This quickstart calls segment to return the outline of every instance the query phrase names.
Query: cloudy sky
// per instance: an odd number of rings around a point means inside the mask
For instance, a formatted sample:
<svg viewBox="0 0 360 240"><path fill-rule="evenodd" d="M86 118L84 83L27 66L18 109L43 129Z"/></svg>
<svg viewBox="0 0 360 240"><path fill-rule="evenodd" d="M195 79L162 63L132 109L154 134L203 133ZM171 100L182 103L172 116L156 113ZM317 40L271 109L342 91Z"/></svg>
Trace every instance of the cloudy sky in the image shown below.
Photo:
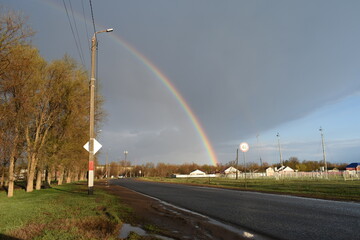
<svg viewBox="0 0 360 240"><path fill-rule="evenodd" d="M307 1L255 0L251 1L235 0L92 0L96 31L111 28L115 29L113 33L98 34L98 81L101 93L106 101L104 107L108 115L97 138L103 147L98 156L103 163L107 151L111 161L117 161L124 158L124 150L129 151L128 160L136 164L150 162L214 164L209 151L194 121L196 119L207 137L220 163L226 163L235 159L236 149L241 142L248 142L250 146L247 161L259 162L259 156L268 163L279 163L278 139L281 145L283 160L295 156L302 160L322 160L322 149L319 128L323 128L327 158L331 162L358 162L360 154L360 13L360 1L311 0ZM3 6L22 12L29 17L28 23L37 33L33 41L47 60L58 59L67 53L90 69L89 41L94 33L89 0L20 0L8 1L0 0ZM186 109L174 92L181 95L192 111ZM168 87L165 82L173 84L174 90Z"/></svg>

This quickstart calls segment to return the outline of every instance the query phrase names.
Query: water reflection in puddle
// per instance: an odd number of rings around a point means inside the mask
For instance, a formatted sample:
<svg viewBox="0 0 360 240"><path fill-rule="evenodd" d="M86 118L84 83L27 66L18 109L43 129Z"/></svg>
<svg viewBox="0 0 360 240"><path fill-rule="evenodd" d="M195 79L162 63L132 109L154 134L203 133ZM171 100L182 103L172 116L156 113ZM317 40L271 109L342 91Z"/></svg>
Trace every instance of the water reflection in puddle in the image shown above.
<svg viewBox="0 0 360 240"><path fill-rule="evenodd" d="M154 234L149 234L143 229L142 228L133 226L129 224L123 224L120 230L119 238L124 239L128 237L131 231L141 236L152 236L156 237L160 239L167 240L174 240L174 239L167 237Z"/></svg>

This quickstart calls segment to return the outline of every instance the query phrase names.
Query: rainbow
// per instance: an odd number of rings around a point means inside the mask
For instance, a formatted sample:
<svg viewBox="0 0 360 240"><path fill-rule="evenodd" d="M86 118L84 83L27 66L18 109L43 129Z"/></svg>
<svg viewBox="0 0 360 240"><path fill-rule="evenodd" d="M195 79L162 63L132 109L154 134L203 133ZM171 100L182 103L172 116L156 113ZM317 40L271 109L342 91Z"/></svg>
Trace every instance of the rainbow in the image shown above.
<svg viewBox="0 0 360 240"><path fill-rule="evenodd" d="M218 165L218 161L214 149L199 120L184 98L167 76L158 69L153 63L134 47L128 43L119 36L113 33L112 32L109 36L131 53L134 57L140 61L148 70L154 74L171 93L184 111L190 120L195 129L198 134L207 153L213 165L216 166ZM52 1L42 1L54 7L57 9L62 11L63 7ZM79 13L75 12L75 13L80 20L84 17ZM102 29L106 29L100 25L96 25Z"/></svg>
<svg viewBox="0 0 360 240"><path fill-rule="evenodd" d="M183 109L189 118L195 129L200 137L205 148L211 161L215 166L218 164L217 157L211 143L198 119L189 105L179 91L175 87L168 77L163 73L149 60L145 56L132 46L116 35L110 34L115 36L116 41L120 43L124 47L131 53L150 71L155 75L172 94Z"/></svg>

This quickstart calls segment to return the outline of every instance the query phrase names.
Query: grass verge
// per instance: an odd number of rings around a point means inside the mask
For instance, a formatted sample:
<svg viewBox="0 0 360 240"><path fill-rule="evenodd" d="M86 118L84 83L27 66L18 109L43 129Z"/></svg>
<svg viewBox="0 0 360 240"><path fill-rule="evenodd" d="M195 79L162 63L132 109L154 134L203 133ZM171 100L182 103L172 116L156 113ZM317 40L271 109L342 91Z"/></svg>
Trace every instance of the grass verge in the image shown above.
<svg viewBox="0 0 360 240"><path fill-rule="evenodd" d="M83 183L73 183L33 192L27 194L22 190L17 190L12 198L7 198L5 192L0 192L0 239L81 239L118 239L119 231L122 224L122 219L126 219L132 213L131 209L119 203L118 198L107 193L97 188L94 195L87 195L87 186Z"/></svg>
<svg viewBox="0 0 360 240"><path fill-rule="evenodd" d="M228 188L242 190L254 191L270 193L283 194L299 196L332 200L353 201L360 202L360 180L349 181L339 180L317 179L284 179L276 180L272 178L260 179L247 179L245 188L245 180L241 179L237 180L233 179L219 178L142 178L143 180L152 181L198 185L215 187Z"/></svg>

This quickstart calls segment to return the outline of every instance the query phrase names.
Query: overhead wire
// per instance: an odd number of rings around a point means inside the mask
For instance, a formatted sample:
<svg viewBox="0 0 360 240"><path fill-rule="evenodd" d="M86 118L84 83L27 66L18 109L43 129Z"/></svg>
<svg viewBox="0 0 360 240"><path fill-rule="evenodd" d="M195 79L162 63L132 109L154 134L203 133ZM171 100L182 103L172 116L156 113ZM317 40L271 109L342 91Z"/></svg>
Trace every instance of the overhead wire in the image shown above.
<svg viewBox="0 0 360 240"><path fill-rule="evenodd" d="M74 14L72 6L71 1L69 0L69 3L72 16L74 24L76 35L77 37L80 50L81 58L84 66L85 61L84 60L84 58L83 51L80 38L79 36L79 32L77 26Z"/></svg>
<svg viewBox="0 0 360 240"><path fill-rule="evenodd" d="M94 34L96 33L96 29L95 24L93 11L92 2L93 1L89 0L91 12L93 26Z"/></svg>
<svg viewBox="0 0 360 240"><path fill-rule="evenodd" d="M89 53L91 56L91 48L89 40L90 38L90 34L89 36L87 22L85 15L86 17L84 3L83 1L85 0L81 0L83 15L84 22L85 26L86 36L88 48Z"/></svg>
<svg viewBox="0 0 360 240"><path fill-rule="evenodd" d="M64 7L67 15L68 20L71 30L75 43L77 50L78 53L81 61L84 66L85 66L84 60L82 56L81 50L80 48L77 40L75 34L71 21L68 10L66 5L65 0L63 0Z"/></svg>

